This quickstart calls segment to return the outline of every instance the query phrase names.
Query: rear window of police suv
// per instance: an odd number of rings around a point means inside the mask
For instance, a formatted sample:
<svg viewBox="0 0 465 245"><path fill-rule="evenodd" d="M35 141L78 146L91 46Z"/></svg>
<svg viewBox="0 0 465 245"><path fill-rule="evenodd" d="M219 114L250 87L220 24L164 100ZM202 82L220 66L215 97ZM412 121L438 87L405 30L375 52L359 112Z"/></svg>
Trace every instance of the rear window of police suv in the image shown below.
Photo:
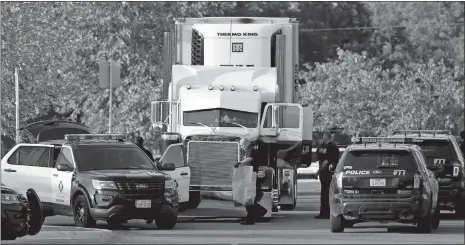
<svg viewBox="0 0 465 245"><path fill-rule="evenodd" d="M357 150L353 151L349 151L341 162L339 171L349 170L366 170L389 169L402 169L408 172L416 170L416 166L413 158L410 151L404 150Z"/></svg>

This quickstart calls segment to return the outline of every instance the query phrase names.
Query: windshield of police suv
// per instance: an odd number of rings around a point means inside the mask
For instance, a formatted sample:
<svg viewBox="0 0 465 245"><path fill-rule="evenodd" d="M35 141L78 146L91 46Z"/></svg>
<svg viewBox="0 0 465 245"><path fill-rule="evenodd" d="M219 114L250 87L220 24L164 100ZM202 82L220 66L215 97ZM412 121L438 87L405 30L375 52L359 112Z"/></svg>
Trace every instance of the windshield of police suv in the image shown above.
<svg viewBox="0 0 465 245"><path fill-rule="evenodd" d="M345 170L373 170L386 168L399 169L410 171L414 171L415 167L412 156L409 151L403 150L357 150L348 152L343 162L343 166L340 166Z"/></svg>
<svg viewBox="0 0 465 245"><path fill-rule="evenodd" d="M188 111L183 113L184 126L201 126L205 125L211 127L239 127L243 126L249 128L256 128L258 125L258 113L247 112L227 109L213 109L192 111Z"/></svg>
<svg viewBox="0 0 465 245"><path fill-rule="evenodd" d="M154 170L155 166L152 162L141 149L134 147L96 147L92 148L88 147L82 148L81 147L74 150L77 165L79 166L80 171L103 170L142 169Z"/></svg>
<svg viewBox="0 0 465 245"><path fill-rule="evenodd" d="M421 147L426 159L428 165L430 165L434 164L434 160L437 159L444 159L445 161L449 161L454 160L458 158L456 153L455 153L453 145L447 140L422 140L422 142L415 142L415 144Z"/></svg>

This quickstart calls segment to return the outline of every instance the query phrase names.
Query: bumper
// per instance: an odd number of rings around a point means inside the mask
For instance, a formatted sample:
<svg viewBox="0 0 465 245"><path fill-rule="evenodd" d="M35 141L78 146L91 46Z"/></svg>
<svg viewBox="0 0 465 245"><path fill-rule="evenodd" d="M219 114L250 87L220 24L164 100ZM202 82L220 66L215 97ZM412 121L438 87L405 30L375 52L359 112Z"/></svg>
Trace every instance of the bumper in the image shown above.
<svg viewBox="0 0 465 245"><path fill-rule="evenodd" d="M100 192L92 197L94 206L90 208L90 212L93 218L99 220L120 220L143 219L153 219L160 216L177 216L178 210L177 193L170 196L154 196L138 194L126 195L118 195L114 193L104 192ZM112 203L106 207L102 205L98 206L96 200L101 200L98 195L109 196L113 196ZM150 200L150 207L146 208L140 208L136 207L136 200Z"/></svg>
<svg viewBox="0 0 465 245"><path fill-rule="evenodd" d="M27 235L28 210L26 207L20 204L2 204L2 214L1 218L2 226L2 233L5 232L15 236L16 237L21 237Z"/></svg>
<svg viewBox="0 0 465 245"><path fill-rule="evenodd" d="M465 189L461 188L440 187L438 195L438 204L441 210L449 210L453 208L454 206L459 205L463 205L464 202L465 204Z"/></svg>
<svg viewBox="0 0 465 245"><path fill-rule="evenodd" d="M374 200L353 198L342 198L334 197L331 203L331 214L334 216L343 215L344 219L356 222L370 221L385 222L389 222L410 223L416 221L419 217L423 217L427 214L428 208L423 206L421 201L413 198L409 199L384 199L378 198Z"/></svg>

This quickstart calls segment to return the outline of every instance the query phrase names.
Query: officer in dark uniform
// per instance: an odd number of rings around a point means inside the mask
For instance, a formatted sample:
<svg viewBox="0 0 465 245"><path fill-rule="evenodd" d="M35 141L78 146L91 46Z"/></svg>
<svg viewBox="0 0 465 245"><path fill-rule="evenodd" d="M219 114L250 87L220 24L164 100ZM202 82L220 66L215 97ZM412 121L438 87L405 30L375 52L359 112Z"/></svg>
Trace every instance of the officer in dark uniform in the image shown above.
<svg viewBox="0 0 465 245"><path fill-rule="evenodd" d="M145 148L144 147L144 141L142 137L138 136L137 138L136 136L136 145L142 150L143 150L146 155L153 161L155 161L153 155L150 151Z"/></svg>
<svg viewBox="0 0 465 245"><path fill-rule="evenodd" d="M155 162L153 155L148 149L144 148L144 141L142 137L138 136L137 138L136 136L136 144L140 149L144 151L145 154L154 162ZM145 222L148 224L149 224L153 223L153 219L150 219Z"/></svg>
<svg viewBox="0 0 465 245"><path fill-rule="evenodd" d="M329 133L325 132L322 145L317 149L317 155L319 162L319 169L317 173L319 177L321 185L320 208L320 214L314 218L321 219L328 219L330 214L329 199L329 191L332 178L332 172L335 168L339 160L339 149L333 142Z"/></svg>
<svg viewBox="0 0 465 245"><path fill-rule="evenodd" d="M261 190L261 184L257 177L256 184L256 196L253 204L249 206L246 206L247 216L241 219L240 224L245 225L254 225L256 221L257 221L267 213L267 209L262 206L258 203L263 196L263 192ZM245 166L253 166L253 170L256 174L258 171L258 162L256 158L257 152L255 148L250 146L248 140L242 139L240 143L242 147L246 152L246 158L233 166L237 169L240 165Z"/></svg>

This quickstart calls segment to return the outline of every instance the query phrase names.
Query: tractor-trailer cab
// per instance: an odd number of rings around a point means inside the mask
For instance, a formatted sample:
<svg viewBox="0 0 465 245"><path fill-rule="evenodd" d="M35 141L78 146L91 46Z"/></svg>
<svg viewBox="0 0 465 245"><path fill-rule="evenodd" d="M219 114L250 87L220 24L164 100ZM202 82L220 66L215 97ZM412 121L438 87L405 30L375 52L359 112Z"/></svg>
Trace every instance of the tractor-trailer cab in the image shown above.
<svg viewBox="0 0 465 245"><path fill-rule="evenodd" d="M265 193L262 206L268 209L278 205L296 207L296 167L308 165L311 161L312 108L299 106L296 86L298 70L298 20L291 18L196 18L178 19L175 24L175 37L170 33L165 33L165 61L163 85L163 101L152 102L152 124L162 132L162 161L169 161L163 158L169 156L172 148L182 149L186 170L179 171L184 177L190 184L188 194L185 187L180 187L181 211L183 202L188 202L190 207L196 207L200 201L197 192L220 191L230 192L232 187L233 164L243 159L242 146L238 143L244 138L256 147L261 168L262 188ZM266 215L271 217L271 209Z"/></svg>

